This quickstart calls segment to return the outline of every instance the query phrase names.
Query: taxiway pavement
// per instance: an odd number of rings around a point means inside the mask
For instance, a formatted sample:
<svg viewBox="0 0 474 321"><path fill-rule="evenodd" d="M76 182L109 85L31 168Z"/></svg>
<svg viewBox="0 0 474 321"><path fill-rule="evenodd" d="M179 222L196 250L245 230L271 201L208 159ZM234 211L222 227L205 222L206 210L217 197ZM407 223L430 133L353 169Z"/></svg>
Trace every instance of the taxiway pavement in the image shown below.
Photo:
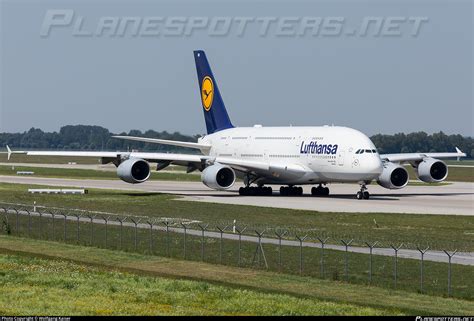
<svg viewBox="0 0 474 321"><path fill-rule="evenodd" d="M227 204L246 205L331 212L397 213L418 214L441 214L474 216L474 183L454 182L448 185L416 186L409 186L400 190L388 190L376 185L368 185L371 195L369 200L356 200L355 195L360 186L354 184L328 184L331 192L330 197L314 197L310 195L310 186L304 186L305 196L282 197L276 190L272 196L238 196L238 189L242 184L237 184L229 191L215 191L208 188L200 182L162 181L148 181L144 183L133 185L118 180L95 180L6 176L0 176L0 182L8 183L31 184L70 187L109 189L166 193L180 195L186 200Z"/></svg>

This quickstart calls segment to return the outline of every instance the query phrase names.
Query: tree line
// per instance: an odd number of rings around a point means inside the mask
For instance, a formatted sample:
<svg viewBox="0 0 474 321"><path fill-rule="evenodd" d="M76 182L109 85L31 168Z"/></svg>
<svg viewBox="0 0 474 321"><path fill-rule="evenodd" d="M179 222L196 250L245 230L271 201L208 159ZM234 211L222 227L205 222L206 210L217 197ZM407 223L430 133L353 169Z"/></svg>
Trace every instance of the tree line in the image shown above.
<svg viewBox="0 0 474 321"><path fill-rule="evenodd" d="M99 126L77 125L62 126L59 132L45 132L40 129L33 128L22 133L0 133L0 146L9 145L16 149L86 150L104 150L115 151L120 150L124 151L131 150L166 152L194 152L189 149L166 145L128 141L112 138L113 135L125 135L194 142L197 141L198 135L192 136L184 135L178 132L170 133L166 131L159 132L152 130L145 131L133 130L116 134L112 133L107 129ZM460 135L447 135L442 132L430 134L423 132L414 132L409 134L399 133L392 135L378 134L371 137L380 153L438 152L454 151L454 147L458 147L470 157L474 156L474 138Z"/></svg>

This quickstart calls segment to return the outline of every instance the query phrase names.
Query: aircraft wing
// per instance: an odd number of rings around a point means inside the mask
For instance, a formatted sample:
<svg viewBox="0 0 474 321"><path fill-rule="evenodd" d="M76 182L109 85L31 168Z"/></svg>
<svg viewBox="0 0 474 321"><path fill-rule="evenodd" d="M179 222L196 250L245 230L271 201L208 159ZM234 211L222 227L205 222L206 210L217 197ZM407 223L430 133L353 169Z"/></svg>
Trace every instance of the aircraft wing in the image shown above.
<svg viewBox="0 0 474 321"><path fill-rule="evenodd" d="M14 154L25 154L28 156L51 156L74 157L81 157L100 158L103 164L108 163L116 163L115 161L124 158L136 158L143 159L152 163L164 164L166 166L170 164L186 166L191 170L198 169L203 169L204 162L214 163L218 163L232 167L235 170L246 173L252 173L258 176L273 177L271 176L284 177L299 177L304 175L306 171L301 165L293 164L275 164L259 161L254 161L237 158L225 157L217 157L201 155L166 153L137 152L77 151L12 151L7 145L8 160Z"/></svg>
<svg viewBox="0 0 474 321"><path fill-rule="evenodd" d="M24 154L28 156L51 156L74 157L81 157L100 158L104 164L105 163L114 162L114 160L124 158L138 158L146 160L153 163L169 162L169 164L173 164L185 166L194 165L198 166L207 157L202 155L181 154L163 153L137 152L105 152L101 151L97 152L93 151L13 151L7 146L8 159L10 159L13 154Z"/></svg>
<svg viewBox="0 0 474 321"><path fill-rule="evenodd" d="M455 158L464 157L467 155L456 147L456 152L444 153L410 153L388 154L381 154L380 156L382 160L399 163L408 162L421 162L423 159L428 157L433 158L441 159L446 158Z"/></svg>

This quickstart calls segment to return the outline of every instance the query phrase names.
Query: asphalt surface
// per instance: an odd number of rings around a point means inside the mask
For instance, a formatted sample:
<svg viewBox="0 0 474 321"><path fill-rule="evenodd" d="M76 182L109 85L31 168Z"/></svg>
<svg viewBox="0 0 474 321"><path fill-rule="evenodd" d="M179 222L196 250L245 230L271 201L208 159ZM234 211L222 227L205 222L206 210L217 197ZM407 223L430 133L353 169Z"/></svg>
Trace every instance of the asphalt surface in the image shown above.
<svg viewBox="0 0 474 321"><path fill-rule="evenodd" d="M73 179L8 176L0 176L0 182L28 184L37 184L54 186L124 190L137 191L169 193L183 196L183 200L229 204L246 205L331 212L363 212L422 214L441 214L474 216L474 183L454 182L449 185L433 186L409 186L400 190L388 190L377 185L368 185L371 196L369 200L355 200L355 195L360 186L353 184L334 184L328 185L331 192L330 197L311 197L310 192L311 186L304 186L305 195L298 197L281 197L277 191L279 186L274 187L274 195L265 197L239 196L237 190L242 185L236 184L228 191L215 191L208 188L200 182L158 181L148 181L144 183L133 185L118 180L95 180Z"/></svg>
<svg viewBox="0 0 474 321"><path fill-rule="evenodd" d="M470 252L460 252L452 256L452 263L457 264L474 266L474 253ZM424 255L424 261L443 262L448 262L448 255L442 251L427 251ZM137 222L137 224L129 221L123 221L122 224L127 227L134 227L142 229L150 229L162 231L166 231L166 227L162 225L151 225L146 222ZM422 255L418 250L404 249L400 249L397 254L399 258L404 258L420 260ZM104 218L95 218L71 216L65 215L66 220L85 222L92 222L95 224L105 224ZM373 247L373 255L390 256L394 256L394 249L390 248L381 248ZM346 249L350 252L356 253L369 254L369 247L362 247L350 246ZM263 237L260 240L261 244L271 244L278 245L280 240L275 238ZM298 247L300 245L299 241L293 240L282 239L280 243L284 246L289 246ZM222 233L222 238L237 241L239 240L239 235L231 232ZM257 236L246 235L242 235L241 240L258 244L259 241ZM325 249L341 251L345 251L345 246L329 244L325 244ZM203 236L218 239L221 237L221 232L205 231ZM313 248L321 248L321 243L307 242L302 242L300 246ZM202 231L190 228L185 230L188 235L198 236L202 236ZM168 230L173 233L184 233L184 228L171 226ZM39 216L38 212L17 211L21 215L25 215ZM107 222L108 225L120 226L120 222L113 219ZM59 220L63 220L64 216L54 215ZM17 212L10 210L9 214L16 214ZM46 213L41 214L46 217L51 215Z"/></svg>

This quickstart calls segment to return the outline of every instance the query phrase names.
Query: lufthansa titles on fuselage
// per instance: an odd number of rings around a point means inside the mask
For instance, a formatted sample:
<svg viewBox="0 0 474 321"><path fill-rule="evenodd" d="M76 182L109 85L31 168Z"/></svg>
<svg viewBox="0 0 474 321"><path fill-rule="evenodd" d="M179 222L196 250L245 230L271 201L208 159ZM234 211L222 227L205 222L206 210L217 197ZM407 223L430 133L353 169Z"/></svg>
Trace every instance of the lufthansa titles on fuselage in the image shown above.
<svg viewBox="0 0 474 321"><path fill-rule="evenodd" d="M336 144L318 144L317 141L312 141L308 143L304 143L306 142L302 140L300 148L300 153L303 154L319 154L334 155L337 153L338 145Z"/></svg>

